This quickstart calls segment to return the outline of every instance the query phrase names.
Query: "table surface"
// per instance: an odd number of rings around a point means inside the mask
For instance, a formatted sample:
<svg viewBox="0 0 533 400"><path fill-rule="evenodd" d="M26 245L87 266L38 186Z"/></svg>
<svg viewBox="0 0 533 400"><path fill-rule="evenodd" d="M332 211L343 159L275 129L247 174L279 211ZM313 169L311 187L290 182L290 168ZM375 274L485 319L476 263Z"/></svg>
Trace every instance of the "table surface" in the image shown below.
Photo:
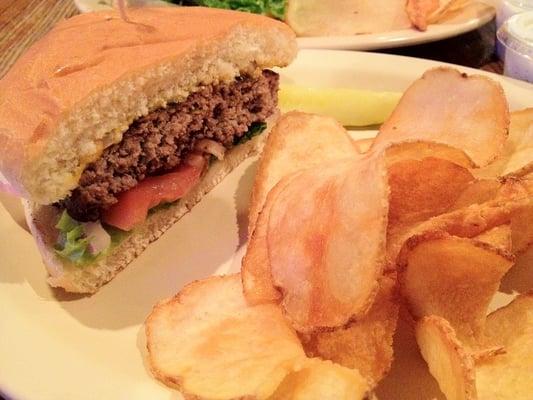
<svg viewBox="0 0 533 400"><path fill-rule="evenodd" d="M34 42L47 32L56 22L79 13L71 0L0 0L0 74L1 78L21 54ZM409 47L380 51L382 52L430 59L478 68L502 74L502 64L494 57L495 29L495 23L492 21L479 29L459 36L438 42Z"/></svg>

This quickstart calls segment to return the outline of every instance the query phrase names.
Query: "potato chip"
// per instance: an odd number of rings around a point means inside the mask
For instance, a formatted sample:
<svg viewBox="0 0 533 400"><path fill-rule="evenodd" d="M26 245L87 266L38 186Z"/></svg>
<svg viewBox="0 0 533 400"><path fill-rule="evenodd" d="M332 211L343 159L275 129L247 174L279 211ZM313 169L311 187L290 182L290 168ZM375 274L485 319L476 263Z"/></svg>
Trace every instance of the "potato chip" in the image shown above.
<svg viewBox="0 0 533 400"><path fill-rule="evenodd" d="M527 174L533 171L533 108L523 110L511 113L511 119L509 133L509 138L506 145L506 149L509 157L506 161L506 164L502 172L503 175L510 175L510 174L522 176Z"/></svg>
<svg viewBox="0 0 533 400"><path fill-rule="evenodd" d="M439 388L438 384L428 369L427 364L421 355L416 342L415 333L415 323L406 309L401 304L399 314L398 323L393 342L394 359L390 371L383 379L375 390L376 394L379 399L402 400L409 400L422 399L427 400L445 400L444 396Z"/></svg>
<svg viewBox="0 0 533 400"><path fill-rule="evenodd" d="M525 176L533 171L533 108L523 110L510 113L510 123L508 140L506 142L502 154L493 162L478 172L477 175L481 177L516 176Z"/></svg>
<svg viewBox="0 0 533 400"><path fill-rule="evenodd" d="M516 262L509 272L503 277L499 290L502 292L511 294L516 293L525 293L533 288L533 275L532 271L533 261L533 246L529 246L527 249L516 256Z"/></svg>
<svg viewBox="0 0 533 400"><path fill-rule="evenodd" d="M533 243L533 196L530 204L518 210L512 215L511 222L513 253L519 254L527 250Z"/></svg>
<svg viewBox="0 0 533 400"><path fill-rule="evenodd" d="M493 80L478 75L468 76L454 69L441 67L428 71L408 88L390 117L382 126L372 148L386 148L392 143L408 141L423 141L440 143L462 150L479 166L487 165L499 155L506 139L509 122L507 103L501 86Z"/></svg>
<svg viewBox="0 0 533 400"><path fill-rule="evenodd" d="M307 335L300 335L307 355L313 357L318 357L329 360L346 367L358 370L362 376L375 385L383 378L390 368L393 357L392 343L398 317L399 305L395 289L396 283L396 274L384 275L380 280L380 288L372 306L366 315L351 322L346 326L329 331L319 332Z"/></svg>
<svg viewBox="0 0 533 400"><path fill-rule="evenodd" d="M448 400L477 400L475 377L475 369L473 360L456 336L455 332L447 320L437 316L426 316L419 321L416 326L416 339L423 357L426 361L432 375L436 378L442 391Z"/></svg>
<svg viewBox="0 0 533 400"><path fill-rule="evenodd" d="M408 159L396 162L388 166L389 184L391 189L389 211L389 225L396 225L420 221L443 213L452 207L462 193L475 179L468 169L446 160L432 157L428 157L420 160Z"/></svg>
<svg viewBox="0 0 533 400"><path fill-rule="evenodd" d="M429 16L435 12L439 9L439 0L407 0L406 5L406 11L409 18L414 26L423 32L427 29Z"/></svg>
<svg viewBox="0 0 533 400"><path fill-rule="evenodd" d="M320 328L341 326L353 318L363 315L371 305L377 289L377 280L383 268L388 206L388 188L384 158L378 154L347 161L334 163L305 171L289 183L277 197L271 209L267 237L269 257L274 285L280 288L283 295L282 306L299 332L311 332Z"/></svg>
<svg viewBox="0 0 533 400"><path fill-rule="evenodd" d="M504 346L504 353L476 365L476 383L479 400L486 400L500 399L505 400L530 400L533 392L533 292L519 296L507 306L497 310L487 317L486 335L490 344Z"/></svg>
<svg viewBox="0 0 533 400"><path fill-rule="evenodd" d="M441 144L425 142L406 142L395 144L386 149L386 155L388 167L389 183L391 189L388 231L407 226L411 226L416 222L441 214L454 207L461 197L463 192L469 189L476 181L468 169L474 166L472 162L463 152Z"/></svg>
<svg viewBox="0 0 533 400"><path fill-rule="evenodd" d="M268 400L361 400L366 399L369 391L369 386L367 382L357 370L351 369L326 361L315 358L308 360L302 369L287 376L275 393Z"/></svg>
<svg viewBox="0 0 533 400"><path fill-rule="evenodd" d="M512 233L510 224L504 224L490 229L474 237L475 240L486 243L494 247L508 252L512 252Z"/></svg>
<svg viewBox="0 0 533 400"><path fill-rule="evenodd" d="M417 342L432 374L437 380L448 400L458 399L485 400L529 400L533 391L533 382L531 378L533 370L533 292L516 297L509 305L495 311L486 318L486 344L491 347L487 352L489 356L479 357L479 353L470 353L458 339L454 330L446 319L435 316L425 317L418 322L416 329Z"/></svg>
<svg viewBox="0 0 533 400"><path fill-rule="evenodd" d="M439 8L435 10L427 17L428 23L433 24L441 22L454 13L462 11L466 7L474 2L471 0L440 0Z"/></svg>
<svg viewBox="0 0 533 400"><path fill-rule="evenodd" d="M356 135L351 135L353 142L353 144L358 152L358 153L363 154L367 152L371 146L373 141L373 138L355 139L354 136Z"/></svg>
<svg viewBox="0 0 533 400"><path fill-rule="evenodd" d="M413 25L422 31L426 30L428 25L437 23L453 12L457 12L467 6L472 0L408 0L406 6L406 10Z"/></svg>
<svg viewBox="0 0 533 400"><path fill-rule="evenodd" d="M440 143L424 141L405 141L398 143L392 143L386 150L387 162L389 166L399 161L410 160L422 160L431 157L446 160L459 166L466 168L475 168L475 164L462 150Z"/></svg>
<svg viewBox="0 0 533 400"><path fill-rule="evenodd" d="M289 0L287 6L285 20L299 36L351 35L382 32L410 28L411 24L405 11L405 0L338 0L334 1L312 0Z"/></svg>
<svg viewBox="0 0 533 400"><path fill-rule="evenodd" d="M494 346L492 347L486 347L475 350L470 352L470 354L474 361L476 365L487 361L492 359L497 356L505 354L506 350L503 346Z"/></svg>
<svg viewBox="0 0 533 400"><path fill-rule="evenodd" d="M408 303L408 307L415 318L433 315L445 318L457 332L457 336L466 344L474 348L483 341L483 332L488 306L500 283L503 276L513 264L514 258L510 253L475 239L455 237L443 232L434 232L412 237L406 243L399 257L399 280L402 294Z"/></svg>
<svg viewBox="0 0 533 400"><path fill-rule="evenodd" d="M476 203L490 202L492 200L507 203L501 205L503 212L504 208L512 211L507 213L507 219L511 223L510 230L511 237L501 240L507 240L513 245L508 250L515 254L519 254L525 251L533 242L533 196L528 193L526 181L518 181L509 179L503 184L495 180L484 179L474 182L464 191L454 205L452 209L458 209L466 207Z"/></svg>
<svg viewBox="0 0 533 400"><path fill-rule="evenodd" d="M346 131L338 122L331 118L296 112L291 112L282 116L270 133L262 155L256 175L252 194L249 215L249 236L254 231L257 218L262 208L268 193L283 177L300 170L330 161L359 155Z"/></svg>
<svg viewBox="0 0 533 400"><path fill-rule="evenodd" d="M175 297L157 304L145 322L150 367L156 377L169 386L175 387L191 398L200 399L265 399L270 396L289 373L297 369L305 360L304 351L296 335L283 316L280 308L274 304L248 306L242 292L241 280L239 274L222 277L213 277L189 284Z"/></svg>
<svg viewBox="0 0 533 400"><path fill-rule="evenodd" d="M263 208L257 220L256 226L248 244L246 253L242 261L241 272L244 294L249 304L254 305L267 302L278 302L281 298L281 293L275 288L273 283L267 245L267 239L268 223L272 204L279 194L295 176L299 174L298 172L284 178L273 187L268 194Z"/></svg>
<svg viewBox="0 0 533 400"><path fill-rule="evenodd" d="M498 196L498 194L502 187L502 183L496 179L479 179L472 182L464 189L456 200L451 210L457 210L475 204L481 204L492 200Z"/></svg>
<svg viewBox="0 0 533 400"><path fill-rule="evenodd" d="M518 296L506 306L498 309L489 315L486 322L486 339L488 344L496 346L501 345L507 348L513 345L516 340L525 335L533 335L533 291Z"/></svg>
<svg viewBox="0 0 533 400"><path fill-rule="evenodd" d="M485 200L487 196L495 195L489 201L485 201L480 204L465 205L460 209L449 212L418 223L398 226L389 226L387 238L387 269L395 269L400 250L407 240L416 235L421 235L438 231L465 238L472 238L486 231L503 224L508 224L519 211L529 206L530 202L530 195L522 183L513 180L509 180L495 190L473 184L484 193L479 193L479 199L476 194L471 198L472 202ZM464 198L459 200L469 204Z"/></svg>

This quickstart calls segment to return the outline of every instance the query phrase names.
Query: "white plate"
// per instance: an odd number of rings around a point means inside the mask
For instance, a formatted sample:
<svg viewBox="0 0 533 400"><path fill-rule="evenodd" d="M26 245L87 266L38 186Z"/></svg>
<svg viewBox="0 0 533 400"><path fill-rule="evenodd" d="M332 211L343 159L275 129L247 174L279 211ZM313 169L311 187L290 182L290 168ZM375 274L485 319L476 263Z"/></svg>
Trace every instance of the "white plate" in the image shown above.
<svg viewBox="0 0 533 400"><path fill-rule="evenodd" d="M495 8L487 4L495 0L485 0L485 3L479 2L467 7L460 12L451 16L441 23L429 26L425 32L421 32L415 29L408 29L381 33L344 36L300 37L298 43L300 48L328 49L371 50L400 47L413 45L436 41L455 36L479 28L495 17ZM113 0L74 0L77 7L81 12L85 12L109 9ZM129 0L129 5L168 5L168 3L158 0Z"/></svg>
<svg viewBox="0 0 533 400"><path fill-rule="evenodd" d="M422 32L415 29L409 29L379 33L347 36L299 37L298 41L300 48L331 49L366 50L373 50L409 46L436 41L462 34L478 28L490 21L495 15L495 11L494 7L480 2L467 7L460 12L454 15L438 24L430 25L426 31Z"/></svg>
<svg viewBox="0 0 533 400"><path fill-rule="evenodd" d="M111 9L114 2L114 0L74 0L74 2L79 11L83 13L87 12L91 12ZM171 6L172 4L162 0L127 0L128 6L142 6L146 5L157 6Z"/></svg>
<svg viewBox="0 0 533 400"><path fill-rule="evenodd" d="M30 235L11 218L6 208L13 212L18 203L3 196L5 208L0 206L0 391L17 400L110 400L123 399L178 400L181 396L152 379L143 361L144 343L142 324L154 303L177 292L185 283L216 273L238 269L245 244L247 205L255 168L255 160L249 160L240 166L208 195L186 216L97 294L91 297L70 296L50 289L45 283L46 273ZM403 90L427 69L440 65L434 62L380 54L312 50L301 52L294 64L282 72L283 81L306 85L348 87L381 90ZM531 85L498 76L490 75L503 84L512 109L533 105L533 93ZM380 389L380 400L393 399L386 394L394 392L394 373ZM479 72L465 68L459 68L466 72Z"/></svg>

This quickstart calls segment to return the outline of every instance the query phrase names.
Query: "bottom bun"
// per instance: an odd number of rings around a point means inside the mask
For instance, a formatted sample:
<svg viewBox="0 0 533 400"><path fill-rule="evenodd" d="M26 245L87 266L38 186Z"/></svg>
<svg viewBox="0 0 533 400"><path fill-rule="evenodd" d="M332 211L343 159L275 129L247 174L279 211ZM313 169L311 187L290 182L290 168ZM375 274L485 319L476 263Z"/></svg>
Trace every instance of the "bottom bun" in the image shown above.
<svg viewBox="0 0 533 400"><path fill-rule="evenodd" d="M225 177L245 159L258 153L262 148L268 132L265 132L236 147L227 152L223 160L213 162L200 182L183 198L168 207L163 208L149 215L143 224L131 231L125 239L105 256L90 264L80 267L57 256L53 247L57 241L58 231L54 226L59 218L60 210L54 206L46 205L40 205L27 201L23 201L26 219L40 251L45 265L49 273L48 283L53 287L60 287L69 292L84 293L94 293L103 285L111 280L120 271L143 252L150 243L156 240L167 230L182 217Z"/></svg>

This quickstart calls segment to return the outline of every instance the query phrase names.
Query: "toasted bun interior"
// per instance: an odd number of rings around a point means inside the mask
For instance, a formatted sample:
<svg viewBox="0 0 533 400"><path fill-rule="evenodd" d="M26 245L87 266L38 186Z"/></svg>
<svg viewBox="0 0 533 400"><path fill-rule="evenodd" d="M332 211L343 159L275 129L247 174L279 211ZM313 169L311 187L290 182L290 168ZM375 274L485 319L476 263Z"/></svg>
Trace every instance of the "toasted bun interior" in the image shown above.
<svg viewBox="0 0 533 400"><path fill-rule="evenodd" d="M180 102L202 85L230 81L242 73L255 74L265 68L288 65L297 52L293 32L284 24L269 18L250 14L217 9L169 7L132 9L128 12L130 22L123 21L116 11L83 14L62 22L26 53L0 82L0 146L3 150L0 156L0 170L19 194L38 204L51 204L66 197L77 186L80 175L88 164L99 158L105 148L121 141L123 133L134 120L170 102Z"/></svg>

